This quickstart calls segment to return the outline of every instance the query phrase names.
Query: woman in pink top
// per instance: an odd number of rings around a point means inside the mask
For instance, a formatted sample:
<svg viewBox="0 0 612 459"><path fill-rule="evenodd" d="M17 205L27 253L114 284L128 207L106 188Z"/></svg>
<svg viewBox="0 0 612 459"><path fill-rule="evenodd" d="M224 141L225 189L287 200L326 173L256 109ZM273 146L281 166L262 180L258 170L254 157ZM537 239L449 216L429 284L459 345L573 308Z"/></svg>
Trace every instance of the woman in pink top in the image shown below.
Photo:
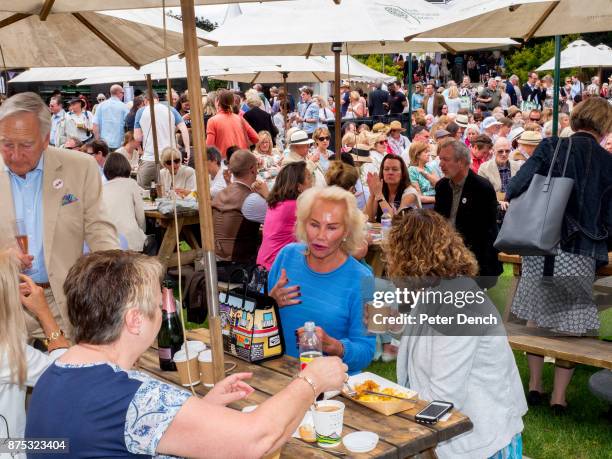
<svg viewBox="0 0 612 459"><path fill-rule="evenodd" d="M257 143L259 139L255 130L240 116L233 112L234 98L234 94L227 90L222 90L217 93L216 107L217 105L217 114L210 118L207 123L206 142L207 146L214 146L219 149L224 160L225 159L227 148L235 145L241 149L249 149L250 145Z"/></svg>
<svg viewBox="0 0 612 459"><path fill-rule="evenodd" d="M288 164L281 169L273 187L267 198L268 208L263 227L263 240L257 256L257 264L263 266L269 270L280 250L289 243L296 242L294 230L296 221L296 200L301 193L312 186L312 174L308 173L305 161Z"/></svg>

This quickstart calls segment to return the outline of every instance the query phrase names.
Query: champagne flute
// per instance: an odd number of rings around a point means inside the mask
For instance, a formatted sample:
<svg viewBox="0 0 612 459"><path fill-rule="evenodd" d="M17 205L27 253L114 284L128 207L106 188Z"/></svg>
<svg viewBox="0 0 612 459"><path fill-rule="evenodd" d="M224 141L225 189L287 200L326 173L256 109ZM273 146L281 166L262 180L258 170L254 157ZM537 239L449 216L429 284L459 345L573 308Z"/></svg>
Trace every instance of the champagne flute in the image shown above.
<svg viewBox="0 0 612 459"><path fill-rule="evenodd" d="M16 237L17 243L19 247L23 254L28 254L28 238L26 225L24 219L16 219ZM31 268L23 271L28 275L36 274L37 270Z"/></svg>

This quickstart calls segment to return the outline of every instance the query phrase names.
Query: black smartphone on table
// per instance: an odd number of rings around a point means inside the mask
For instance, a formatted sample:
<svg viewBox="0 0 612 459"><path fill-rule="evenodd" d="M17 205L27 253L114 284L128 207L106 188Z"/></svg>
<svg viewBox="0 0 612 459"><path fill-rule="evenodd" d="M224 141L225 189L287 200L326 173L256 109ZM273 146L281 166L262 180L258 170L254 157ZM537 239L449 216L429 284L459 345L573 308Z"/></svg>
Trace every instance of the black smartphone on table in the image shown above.
<svg viewBox="0 0 612 459"><path fill-rule="evenodd" d="M420 412L415 415L415 421L420 423L427 424L434 424L438 422L441 418L453 408L453 404L449 402L441 401L433 401L420 411Z"/></svg>

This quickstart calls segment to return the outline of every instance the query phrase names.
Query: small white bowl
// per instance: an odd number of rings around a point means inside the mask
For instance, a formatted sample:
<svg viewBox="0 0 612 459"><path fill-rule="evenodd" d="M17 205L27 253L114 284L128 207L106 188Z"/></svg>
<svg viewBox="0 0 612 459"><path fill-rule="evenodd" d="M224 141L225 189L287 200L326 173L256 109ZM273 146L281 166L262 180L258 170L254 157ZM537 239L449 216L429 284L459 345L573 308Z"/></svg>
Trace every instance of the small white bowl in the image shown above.
<svg viewBox="0 0 612 459"><path fill-rule="evenodd" d="M379 440L379 436L376 433L364 431L357 431L344 436L342 440L345 447L350 451L356 453L366 453L375 449Z"/></svg>

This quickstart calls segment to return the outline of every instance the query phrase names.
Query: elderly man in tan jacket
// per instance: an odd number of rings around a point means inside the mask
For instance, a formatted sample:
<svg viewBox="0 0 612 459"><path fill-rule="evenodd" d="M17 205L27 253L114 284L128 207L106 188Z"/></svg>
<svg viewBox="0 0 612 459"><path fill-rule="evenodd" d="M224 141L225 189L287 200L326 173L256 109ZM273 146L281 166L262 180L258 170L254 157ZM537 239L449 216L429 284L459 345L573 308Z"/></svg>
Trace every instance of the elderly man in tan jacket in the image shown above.
<svg viewBox="0 0 612 459"><path fill-rule="evenodd" d="M42 99L35 93L20 93L6 100L0 107L0 194L3 198L0 208L0 222L4 238L8 235L14 244L18 219L29 240L27 254L22 253L21 260L24 270L38 285L43 287L52 312L61 328L46 336L33 316L26 316L29 337L36 338L56 339L62 333L70 337L72 332L68 317L63 288L63 284L69 269L82 254L85 241L91 251L114 249L119 249L117 231L108 218L102 199L102 188L98 165L92 157L67 150L49 147L50 114Z"/></svg>
<svg viewBox="0 0 612 459"><path fill-rule="evenodd" d="M478 171L479 175L489 180L498 196L498 200L503 210L506 210L508 204L505 199L505 194L507 185L510 180L518 171L521 165L519 162L508 159L512 149L510 141L503 137L498 138L493 146L494 157L481 165Z"/></svg>

